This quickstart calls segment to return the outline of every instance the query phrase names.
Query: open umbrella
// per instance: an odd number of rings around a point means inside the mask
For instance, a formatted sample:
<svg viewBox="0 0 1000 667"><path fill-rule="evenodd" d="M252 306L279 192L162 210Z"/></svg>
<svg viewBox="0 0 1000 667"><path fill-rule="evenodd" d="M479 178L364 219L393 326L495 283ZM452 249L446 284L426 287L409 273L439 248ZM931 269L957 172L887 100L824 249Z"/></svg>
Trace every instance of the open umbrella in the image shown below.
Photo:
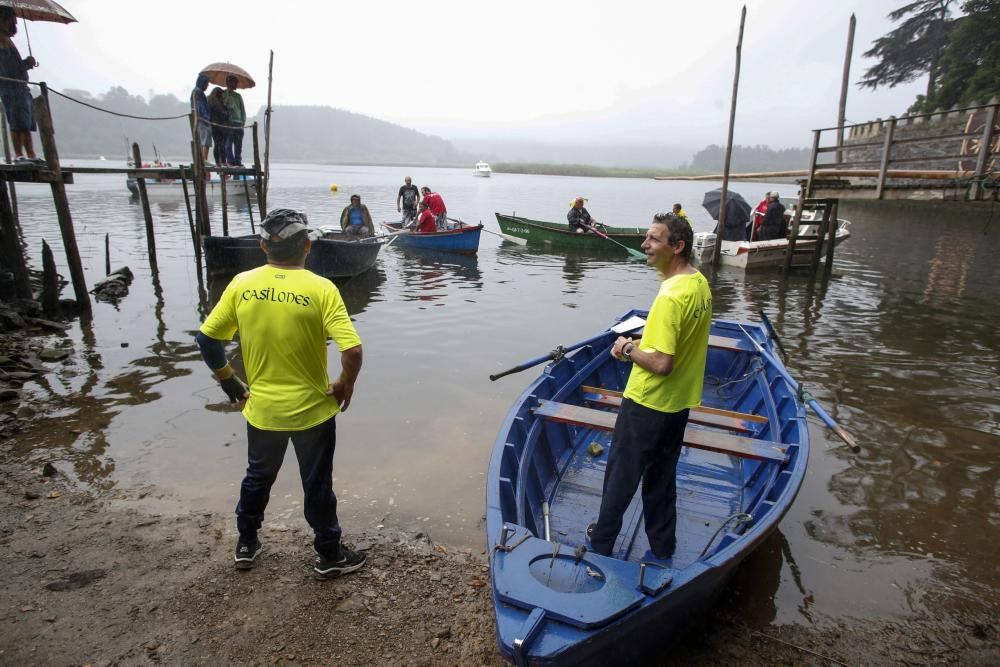
<svg viewBox="0 0 1000 667"><path fill-rule="evenodd" d="M751 207L739 193L728 190L725 221L725 227L722 231L722 240L733 241L740 241L746 238L746 225L750 217ZM710 214L714 220L718 220L721 207L721 188L705 192L702 205Z"/></svg>
<svg viewBox="0 0 1000 667"><path fill-rule="evenodd" d="M66 24L78 21L68 11L58 4L49 0L0 0L0 6L12 7L16 16L24 20L56 22ZM25 26L25 34L29 55L33 55L26 25Z"/></svg>
<svg viewBox="0 0 1000 667"><path fill-rule="evenodd" d="M245 70L238 66L230 63L217 62L209 65L202 69L200 73L208 77L210 83L220 86L225 87L227 77L234 76L237 78L237 83L236 88L251 88L256 86L255 82L251 76Z"/></svg>

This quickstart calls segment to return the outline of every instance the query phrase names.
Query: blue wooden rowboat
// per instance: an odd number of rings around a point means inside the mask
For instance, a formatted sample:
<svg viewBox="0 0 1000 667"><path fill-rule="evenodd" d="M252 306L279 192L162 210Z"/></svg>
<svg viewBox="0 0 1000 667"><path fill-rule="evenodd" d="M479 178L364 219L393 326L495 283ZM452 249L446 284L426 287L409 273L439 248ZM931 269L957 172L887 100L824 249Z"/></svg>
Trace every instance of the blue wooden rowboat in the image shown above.
<svg viewBox="0 0 1000 667"><path fill-rule="evenodd" d="M459 222L456 229L427 233L423 233L406 230L402 230L402 222L383 223L383 227L395 234L397 245L415 248L438 250L470 255L477 253L481 232L483 225L469 225Z"/></svg>
<svg viewBox="0 0 1000 667"><path fill-rule="evenodd" d="M639 493L632 501L611 558L583 550L586 526L597 518L611 435L630 365L615 360L608 354L617 334L609 330L561 352L523 392L506 417L495 444L488 475L487 526L498 643L502 653L517 664L625 663L661 655L692 619L709 607L739 563L775 529L799 491L808 462L808 432L803 405L781 373L771 340L760 326L716 319L712 326L701 408L692 410L678 469L678 505L677 550L671 560L656 560L648 550ZM630 311L617 321L646 316L644 311ZM749 340L751 335L767 354L765 358Z"/></svg>

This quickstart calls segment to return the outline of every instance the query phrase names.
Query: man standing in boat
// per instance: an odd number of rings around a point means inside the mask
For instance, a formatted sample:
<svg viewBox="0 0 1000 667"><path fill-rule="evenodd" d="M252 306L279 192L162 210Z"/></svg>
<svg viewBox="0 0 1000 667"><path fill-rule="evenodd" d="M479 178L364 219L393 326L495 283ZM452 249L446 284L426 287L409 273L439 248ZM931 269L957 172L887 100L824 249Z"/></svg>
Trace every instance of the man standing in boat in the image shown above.
<svg viewBox="0 0 1000 667"><path fill-rule="evenodd" d="M326 578L355 571L364 565L366 555L343 546L332 485L332 465L336 441L335 415L348 409L362 364L362 346L336 285L303 268L311 246L305 214L287 209L275 209L261 222L261 249L267 254L267 265L237 275L227 287L196 337L202 356L232 403L244 403L243 414L247 421L248 465L236 510L239 535L235 555L236 569L251 569L262 550L258 535L273 485L283 461L289 439L293 442L303 487L305 518L314 531L315 577ZM226 357L223 341L231 340L238 330L249 389L235 374ZM339 349L342 372L335 382L328 381L326 338L331 338Z"/></svg>
<svg viewBox="0 0 1000 667"><path fill-rule="evenodd" d="M417 204L420 198L420 190L413 184L410 176L404 177L404 185L400 187L396 202L397 212L402 213L402 224L405 227L417 217Z"/></svg>
<svg viewBox="0 0 1000 667"><path fill-rule="evenodd" d="M655 215L641 247L647 256L647 263L657 269L661 281L639 342L621 335L614 344L610 354L618 360L631 362L632 366L614 432L605 473L601 506L597 522L588 527L587 534L595 552L610 556L622 525L623 516L641 481L645 527L652 554L659 559L671 558L676 547L676 472L690 408L700 405L712 314L712 295L705 277L690 264L693 231L688 221L668 212Z"/></svg>
<svg viewBox="0 0 1000 667"><path fill-rule="evenodd" d="M599 223L593 219L587 210L584 206L584 198L581 196L576 198L567 215L568 224L571 230L577 233L584 233L591 230L592 226Z"/></svg>
<svg viewBox="0 0 1000 667"><path fill-rule="evenodd" d="M440 194L433 192L429 187L425 186L421 188L423 195L423 201L426 203L428 208L435 217L438 231L448 229L447 209L443 199Z"/></svg>

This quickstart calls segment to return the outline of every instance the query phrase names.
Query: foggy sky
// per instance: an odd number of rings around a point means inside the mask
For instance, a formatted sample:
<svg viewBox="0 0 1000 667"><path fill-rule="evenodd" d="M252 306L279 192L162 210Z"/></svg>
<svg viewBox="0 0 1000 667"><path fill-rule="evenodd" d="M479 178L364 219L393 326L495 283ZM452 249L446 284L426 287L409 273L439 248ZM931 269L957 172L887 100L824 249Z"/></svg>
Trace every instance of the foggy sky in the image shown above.
<svg viewBox="0 0 1000 667"><path fill-rule="evenodd" d="M695 148L725 143L741 2L725 0L638 2L377 2L167 2L141 2L134 0L67 0L62 3L80 22L69 26L31 22L28 27L33 53L42 65L30 74L60 90L74 88L102 94L115 84L147 97L151 91L187 97L198 71L209 62L230 60L251 72L259 86L243 93L251 114L266 102L268 49L275 51L273 103L328 105L362 113L450 139L479 138L611 144L652 143ZM782 0L748 1L735 142L783 147L811 145L811 129L835 124L849 17L853 11L858 19L851 78L855 83L870 64L860 55L892 25L884 18L901 0L825 2ZM914 84L873 92L851 87L846 118L856 122L903 113L926 84L925 77ZM27 56L24 25L14 41Z"/></svg>

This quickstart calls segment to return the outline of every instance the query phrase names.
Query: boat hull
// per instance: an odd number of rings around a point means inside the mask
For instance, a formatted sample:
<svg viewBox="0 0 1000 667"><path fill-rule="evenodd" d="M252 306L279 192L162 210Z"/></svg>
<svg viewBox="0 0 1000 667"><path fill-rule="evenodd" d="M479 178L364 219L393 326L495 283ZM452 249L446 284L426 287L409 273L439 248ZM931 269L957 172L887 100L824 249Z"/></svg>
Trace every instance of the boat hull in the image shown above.
<svg viewBox="0 0 1000 667"><path fill-rule="evenodd" d="M379 252L385 241L379 238L360 240L348 240L321 238L312 241L312 249L306 259L306 268L319 275L329 278L349 277L361 274L374 266ZM231 275L267 264L266 256L259 246L260 238L255 235L233 237L207 236L203 238L206 267L209 275Z"/></svg>
<svg viewBox="0 0 1000 667"><path fill-rule="evenodd" d="M768 241L722 241L720 252L721 264L741 269L750 269L779 266L783 266L789 245L788 239L777 239ZM813 235L800 236L797 240L791 266L807 266L812 263L817 243L817 236ZM694 248L695 261L704 261L710 257L715 244L711 242L702 243L696 238ZM835 236L834 242L835 248L850 238L851 234L846 224L841 224Z"/></svg>
<svg viewBox="0 0 1000 667"><path fill-rule="evenodd" d="M526 240L531 245L547 245L553 247L572 248L605 252L612 248L616 248L624 254L624 250L604 238L590 233L578 233L571 231L567 224L538 221L511 215L495 213L499 225L503 233ZM616 241L631 249L640 250L646 234L646 229L630 228L604 227L604 233Z"/></svg>
<svg viewBox="0 0 1000 667"><path fill-rule="evenodd" d="M154 201L165 201L184 200L184 189L179 179L168 182L159 182L146 179L146 186L147 196ZM247 197L256 200L256 186L254 178L248 178L244 180L232 180L227 184L226 193L227 199L247 201ZM209 200L222 201L222 188L221 181L213 180L206 184L206 198ZM138 185L135 178L127 178L126 185L130 193L138 196ZM194 188L192 183L188 182L187 189L189 198L194 196Z"/></svg>
<svg viewBox="0 0 1000 667"><path fill-rule="evenodd" d="M684 448L678 465L677 550L672 559L645 566L640 585L641 563L651 561L642 520L641 493L632 501L611 556L576 551L585 543L585 526L597 518L608 449L613 446L608 431L543 413L548 400L562 406L597 405L588 386L620 391L628 377L628 365L610 358L609 350L618 334L608 330L574 347L564 358L550 364L525 390L507 415L496 441L487 479L487 533L499 649L518 664L641 664L657 657L715 600L740 563L775 530L794 499L803 480L808 459L808 434L803 406L775 368L764 362L748 338L771 350L774 344L759 326L715 320L707 364L702 417L692 417L687 430L701 433L704 415L715 409L739 414L744 437L781 454L759 460L694 445ZM749 523L731 523L742 511L753 516ZM587 452L593 441L603 445L605 452ZM618 321L646 313L631 310ZM710 427L704 431L719 437L720 428ZM595 584L593 572L604 578Z"/></svg>
<svg viewBox="0 0 1000 667"><path fill-rule="evenodd" d="M387 228L396 233L393 241L396 245L413 248L449 252L468 255L472 255L477 253L483 225L467 226L452 230L441 231L432 233L421 233L406 231L399 232L402 223L382 223Z"/></svg>

